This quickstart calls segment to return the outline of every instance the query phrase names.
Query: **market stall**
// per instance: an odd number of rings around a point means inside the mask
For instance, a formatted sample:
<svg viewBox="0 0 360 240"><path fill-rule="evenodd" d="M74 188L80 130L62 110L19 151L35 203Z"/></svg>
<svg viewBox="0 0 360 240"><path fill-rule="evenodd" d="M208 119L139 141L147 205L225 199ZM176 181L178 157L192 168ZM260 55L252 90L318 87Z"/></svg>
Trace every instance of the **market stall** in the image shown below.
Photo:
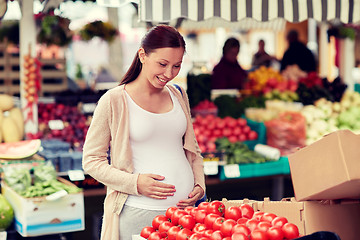
<svg viewBox="0 0 360 240"><path fill-rule="evenodd" d="M336 81L330 83L316 74L306 75L296 69L288 74L299 78L294 82L269 68L261 68L249 75L248 85L241 97L229 95L205 99L197 99L192 108L194 128L199 145L203 153L206 178L210 196L225 197L221 191L217 196L215 186L229 192L233 191L244 192L228 196L240 198L249 193L236 185L260 186L271 190L261 194L247 195L255 203L251 205L255 211L275 211L280 216L287 216L292 222L297 223L301 234L310 234L314 231L328 230L332 223L319 226L312 223L324 219L315 219L312 215L323 214L323 210L301 199L292 200L287 202L273 202L294 193L286 189L291 179L288 155L294 153L295 149L302 148L315 142L327 134L344 127L354 131L359 130L360 126L348 116L359 118L360 95L355 92L345 93L344 83ZM97 97L88 102L78 96L71 96L71 98L38 103L33 114L34 134L27 137L41 140L41 150L38 145L35 152L26 153L27 148L22 148L24 155L17 157L16 166L25 165L34 172L36 167L46 162L54 166L50 172L61 178L60 182L65 183L68 194L60 197L65 209L73 215L73 219L64 219L66 214L59 211L56 219L44 219L52 224L40 222L43 228L41 232L30 232L32 225L28 223L27 215L21 211L21 206L14 205L18 231L25 236L64 232L79 231L84 229L84 213L80 209L85 206L83 197L104 195L106 191L105 187L82 171L81 161L82 155L81 150ZM344 23L357 23L360 19L360 1L302 1L181 1L157 0L149 1L141 0L139 4L140 10L140 21L159 23L169 22L173 24L188 21L192 24L218 19L222 19L211 24L248 24L257 24L274 22L279 18L296 23L311 18L321 22L339 20ZM3 97L9 104L0 103L0 109L7 114L0 113L0 118L6 118L7 124L1 123L2 128L8 130L3 142L9 142L9 137L17 137L16 142L23 142L24 135L24 120L19 117L8 118L14 105L9 98ZM32 192L24 196L12 191L7 184L2 184L4 194L12 201L22 201L25 206L34 204L31 198L36 197ZM13 153L7 151L7 143L3 143L2 164L7 165ZM33 49L29 47L28 41L35 41L33 34L30 38L22 40L22 48L33 54ZM297 212L289 216L281 210L288 207ZM222 203L239 206L240 202L232 202L224 199ZM303 209L309 214L305 220L299 216ZM24 14L24 25L33 16ZM274 201L256 199L262 198L264 193ZM25 179L29 179L29 171L24 171ZM359 205L353 204L350 208L357 209ZM40 209L45 216L48 209ZM342 203L335 207L343 210ZM326 212L330 211L333 217L330 207L326 206ZM17 129L17 135L10 129ZM249 192L257 191L248 187ZM30 225L29 232L24 230ZM40 188L40 194L46 191ZM95 227L89 223L87 227ZM299 237L298 233L292 237ZM34 28L30 23L29 28ZM33 140L32 144L39 141Z"/></svg>

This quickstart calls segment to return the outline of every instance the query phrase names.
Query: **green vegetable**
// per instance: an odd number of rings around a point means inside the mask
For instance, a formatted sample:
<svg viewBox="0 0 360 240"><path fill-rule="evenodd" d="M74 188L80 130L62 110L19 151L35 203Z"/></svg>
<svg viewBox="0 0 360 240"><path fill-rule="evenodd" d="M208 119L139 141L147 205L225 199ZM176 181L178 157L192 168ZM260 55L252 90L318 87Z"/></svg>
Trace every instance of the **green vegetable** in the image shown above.
<svg viewBox="0 0 360 240"><path fill-rule="evenodd" d="M249 148L245 143L239 141L239 142L232 143L227 139L229 138L220 138L216 140L216 147L217 151L222 152L224 152L226 156L226 160L227 164L237 164L258 163L262 163L268 161L273 161L269 158L267 158L262 155L251 150Z"/></svg>
<svg viewBox="0 0 360 240"><path fill-rule="evenodd" d="M4 180L7 184L10 187L15 191L20 194L22 192L26 191L31 185L31 181L32 181L29 169L25 168L6 167L5 169L4 167Z"/></svg>

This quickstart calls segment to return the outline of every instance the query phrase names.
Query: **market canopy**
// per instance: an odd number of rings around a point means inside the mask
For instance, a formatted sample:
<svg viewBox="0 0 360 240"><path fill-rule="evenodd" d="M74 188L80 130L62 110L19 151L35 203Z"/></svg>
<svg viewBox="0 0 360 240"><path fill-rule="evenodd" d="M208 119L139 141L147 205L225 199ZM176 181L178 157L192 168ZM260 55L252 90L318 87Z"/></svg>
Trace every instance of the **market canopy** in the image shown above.
<svg viewBox="0 0 360 240"><path fill-rule="evenodd" d="M300 22L310 18L322 22L338 20L344 23L360 23L360 0L139 0L139 17L140 21L148 22L167 23L181 18L199 22L214 18L220 18L230 22L238 22L248 18L263 22L269 21L281 18L291 22Z"/></svg>

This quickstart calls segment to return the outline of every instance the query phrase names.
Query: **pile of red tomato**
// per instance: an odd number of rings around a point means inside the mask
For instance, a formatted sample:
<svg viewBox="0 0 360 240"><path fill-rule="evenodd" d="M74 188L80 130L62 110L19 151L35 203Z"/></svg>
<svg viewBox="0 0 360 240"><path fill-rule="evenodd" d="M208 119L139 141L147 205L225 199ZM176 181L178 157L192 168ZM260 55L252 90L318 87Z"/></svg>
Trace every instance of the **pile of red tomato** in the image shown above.
<svg viewBox="0 0 360 240"><path fill-rule="evenodd" d="M269 213L254 210L249 204L242 204L239 206L232 206L225 208L225 206L221 201L215 200L210 202L202 202L196 207L188 207L184 209L180 209L176 207L172 207L168 208L165 215L159 215L154 218L152 222L152 226L147 226L142 229L140 236L149 240L160 240L164 239L171 240L256 240L285 240L299 238L299 232L298 228L295 224L291 223L284 217Z"/></svg>
<svg viewBox="0 0 360 240"><path fill-rule="evenodd" d="M250 128L248 124L246 119L242 118L235 119L229 116L222 118L210 114L205 116L197 115L193 123L194 132L200 148L202 152L212 152L216 151L216 146L215 142L218 138L227 137L231 143L239 141L243 141L254 140L258 139L258 133Z"/></svg>

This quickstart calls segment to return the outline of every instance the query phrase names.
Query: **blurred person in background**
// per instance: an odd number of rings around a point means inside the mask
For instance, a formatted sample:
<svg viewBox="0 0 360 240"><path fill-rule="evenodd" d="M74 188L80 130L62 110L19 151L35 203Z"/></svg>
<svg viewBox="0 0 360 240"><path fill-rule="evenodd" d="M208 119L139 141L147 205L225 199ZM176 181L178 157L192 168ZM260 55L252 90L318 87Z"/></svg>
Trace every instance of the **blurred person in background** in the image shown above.
<svg viewBox="0 0 360 240"><path fill-rule="evenodd" d="M278 60L274 57L269 55L265 50L265 41L262 39L260 39L258 43L258 50L254 55L252 61L252 68L255 69L259 68L261 66L270 67L273 60Z"/></svg>
<svg viewBox="0 0 360 240"><path fill-rule="evenodd" d="M143 39L141 45L130 67L118 86L109 90L101 97L95 110L91 124L88 131L83 149L83 170L107 187L107 193L104 202L104 211L101 235L101 240L131 240L133 235L139 235L143 227L152 225L152 220L158 215L164 215L169 207L174 206L182 209L188 206L192 206L205 195L205 183L203 167L203 161L194 133L187 94L183 88L167 84L176 77L180 70L185 50L185 42L182 36L175 28L163 24L150 29ZM107 152L110 145L110 163L107 158Z"/></svg>
<svg viewBox="0 0 360 240"><path fill-rule="evenodd" d="M219 63L213 68L212 75L211 83L212 89L243 89L247 78L247 72L242 68L238 62L237 58L240 50L240 42L235 38L230 38L225 41L223 48L223 54L221 59Z"/></svg>
<svg viewBox="0 0 360 240"><path fill-rule="evenodd" d="M316 61L314 56L312 52L307 47L304 43L300 42L299 39L298 32L295 30L290 30L287 35L288 47L288 48L285 52L281 61L281 66L280 71L286 70L287 67L293 65L297 65L302 71L307 72L311 72L316 71Z"/></svg>

